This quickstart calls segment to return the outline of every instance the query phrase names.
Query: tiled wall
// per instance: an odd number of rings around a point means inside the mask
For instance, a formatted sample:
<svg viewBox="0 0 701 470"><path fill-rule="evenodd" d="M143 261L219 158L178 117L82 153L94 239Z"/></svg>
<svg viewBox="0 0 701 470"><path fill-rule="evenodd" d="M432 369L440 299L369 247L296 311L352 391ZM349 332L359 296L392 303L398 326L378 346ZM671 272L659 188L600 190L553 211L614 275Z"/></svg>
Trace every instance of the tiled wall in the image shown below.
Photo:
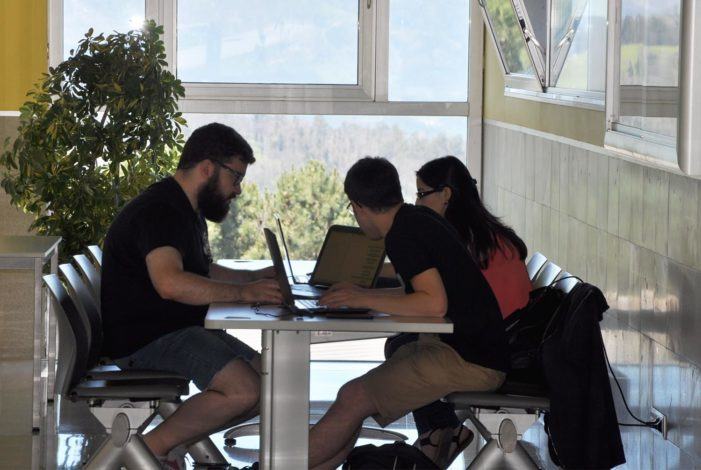
<svg viewBox="0 0 701 470"><path fill-rule="evenodd" d="M650 430L641 428L622 428L628 469L675 469L701 468L701 210L699 180L619 159L606 151L489 120L484 127L483 185L485 202L494 213L502 216L527 242L530 252L539 251L568 271L602 288L611 307L602 323L607 350L626 397L634 412L644 419L648 419L651 405L667 415L670 424L669 441ZM619 422L632 422L617 398ZM529 432L529 439L537 443L542 441L542 432Z"/></svg>

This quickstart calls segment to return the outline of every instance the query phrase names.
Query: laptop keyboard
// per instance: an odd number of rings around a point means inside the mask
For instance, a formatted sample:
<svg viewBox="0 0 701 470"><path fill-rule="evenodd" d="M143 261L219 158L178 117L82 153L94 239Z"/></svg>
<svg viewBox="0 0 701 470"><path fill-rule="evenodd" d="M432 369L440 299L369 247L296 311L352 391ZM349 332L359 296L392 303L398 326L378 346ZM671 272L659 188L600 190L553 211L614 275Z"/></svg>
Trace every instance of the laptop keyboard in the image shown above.
<svg viewBox="0 0 701 470"><path fill-rule="evenodd" d="M320 306L317 300L309 299L298 299L300 300L295 300L295 305L299 308L307 309L316 308L320 307Z"/></svg>

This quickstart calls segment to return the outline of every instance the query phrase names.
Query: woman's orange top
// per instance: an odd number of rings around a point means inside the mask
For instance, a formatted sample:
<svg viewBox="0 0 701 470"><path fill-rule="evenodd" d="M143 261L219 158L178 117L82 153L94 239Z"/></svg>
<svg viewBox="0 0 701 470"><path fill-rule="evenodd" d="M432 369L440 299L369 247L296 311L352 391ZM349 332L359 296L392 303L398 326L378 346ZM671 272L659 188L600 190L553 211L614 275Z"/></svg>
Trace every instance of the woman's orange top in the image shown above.
<svg viewBox="0 0 701 470"><path fill-rule="evenodd" d="M490 259L488 267L481 271L492 289L498 302L503 318L507 318L510 314L526 305L529 300L529 294L532 288L531 282L528 275L524 261L519 258L518 252L509 241L502 240L500 249L495 250Z"/></svg>

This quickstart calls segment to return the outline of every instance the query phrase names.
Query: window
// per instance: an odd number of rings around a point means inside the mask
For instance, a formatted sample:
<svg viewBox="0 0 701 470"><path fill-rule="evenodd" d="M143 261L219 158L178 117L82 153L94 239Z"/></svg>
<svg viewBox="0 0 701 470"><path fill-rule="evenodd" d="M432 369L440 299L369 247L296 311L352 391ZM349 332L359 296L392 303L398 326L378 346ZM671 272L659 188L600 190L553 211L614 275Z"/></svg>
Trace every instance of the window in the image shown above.
<svg viewBox="0 0 701 470"><path fill-rule="evenodd" d="M607 0L480 0L484 16L500 58L508 92L514 96L582 106L597 109L603 108L605 83L606 31Z"/></svg>
<svg viewBox="0 0 701 470"><path fill-rule="evenodd" d="M606 66L606 0L552 0L552 24L550 42L551 71L550 80L551 85L558 88L600 92L605 92L605 76L603 72Z"/></svg>
<svg viewBox="0 0 701 470"><path fill-rule="evenodd" d="M71 49L74 49L90 28L94 29L95 35L102 33L109 34L114 31L123 32L141 27L145 16L145 7L144 0L103 0L98 3L82 0L63 0L61 15L64 19L62 26L62 41L61 60L68 58Z"/></svg>
<svg viewBox="0 0 701 470"><path fill-rule="evenodd" d="M345 172L359 158L367 155L387 157L398 169L405 200L413 203L415 199L415 171L428 160L450 154L466 161L467 119L463 117L252 115L212 114L185 114L188 124L184 130L187 135L199 126L215 121L232 126L245 136L255 150L256 162L249 169L243 184L244 189L241 199L232 204L231 215L222 225L210 224L210 241L214 258L268 258L264 239L258 235L263 225L274 225L271 215L278 213L294 238L288 241L291 257L298 259L315 259L328 226L334 223L354 224L352 217L345 209L347 203L342 184ZM310 210L319 223L310 224L308 214Z"/></svg>
<svg viewBox="0 0 701 470"><path fill-rule="evenodd" d="M616 17L612 27L615 41L609 52L614 65L609 75L610 84L612 92L609 97L609 127L606 139L607 145L617 149L651 157L672 164L677 162L676 143L679 109L680 34L681 0L620 0L620 8L615 10Z"/></svg>
<svg viewBox="0 0 701 470"><path fill-rule="evenodd" d="M183 82L294 84L357 84L359 4L356 0L308 0L291 2L287 0L270 0L263 2L252 2L244 0L179 0L177 6L177 75Z"/></svg>
<svg viewBox="0 0 701 470"><path fill-rule="evenodd" d="M542 89L540 80L536 75L534 67L527 48L522 36L522 30L518 19L512 5L511 0L484 0L483 5L485 19L501 61L505 75L511 79L507 84L514 84L514 79L520 79L521 83L528 83L527 88L538 90ZM525 87L522 85L514 85L518 87Z"/></svg>
<svg viewBox="0 0 701 470"><path fill-rule="evenodd" d="M389 43L389 101L458 102L467 102L468 47L469 25L469 2L462 0L445 0L440 3L440 8L428 5L424 0L392 0L390 4Z"/></svg>

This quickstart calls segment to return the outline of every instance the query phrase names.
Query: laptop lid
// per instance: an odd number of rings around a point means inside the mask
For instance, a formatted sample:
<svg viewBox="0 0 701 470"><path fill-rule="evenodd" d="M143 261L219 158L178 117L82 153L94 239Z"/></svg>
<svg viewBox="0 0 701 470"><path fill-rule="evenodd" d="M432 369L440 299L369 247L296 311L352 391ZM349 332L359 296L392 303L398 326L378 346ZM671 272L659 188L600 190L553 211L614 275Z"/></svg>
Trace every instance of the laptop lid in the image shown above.
<svg viewBox="0 0 701 470"><path fill-rule="evenodd" d="M264 232L269 251L276 273L276 277L278 281L283 300L284 305L288 307L294 308L294 298L290 287L279 246L275 234L267 228L264 228Z"/></svg>
<svg viewBox="0 0 701 470"><path fill-rule="evenodd" d="M365 288L369 288L373 286L380 271L385 257L384 240L372 240L364 234L360 228L348 226L333 225L328 230L309 283L313 285L328 286L340 282L350 282Z"/></svg>

